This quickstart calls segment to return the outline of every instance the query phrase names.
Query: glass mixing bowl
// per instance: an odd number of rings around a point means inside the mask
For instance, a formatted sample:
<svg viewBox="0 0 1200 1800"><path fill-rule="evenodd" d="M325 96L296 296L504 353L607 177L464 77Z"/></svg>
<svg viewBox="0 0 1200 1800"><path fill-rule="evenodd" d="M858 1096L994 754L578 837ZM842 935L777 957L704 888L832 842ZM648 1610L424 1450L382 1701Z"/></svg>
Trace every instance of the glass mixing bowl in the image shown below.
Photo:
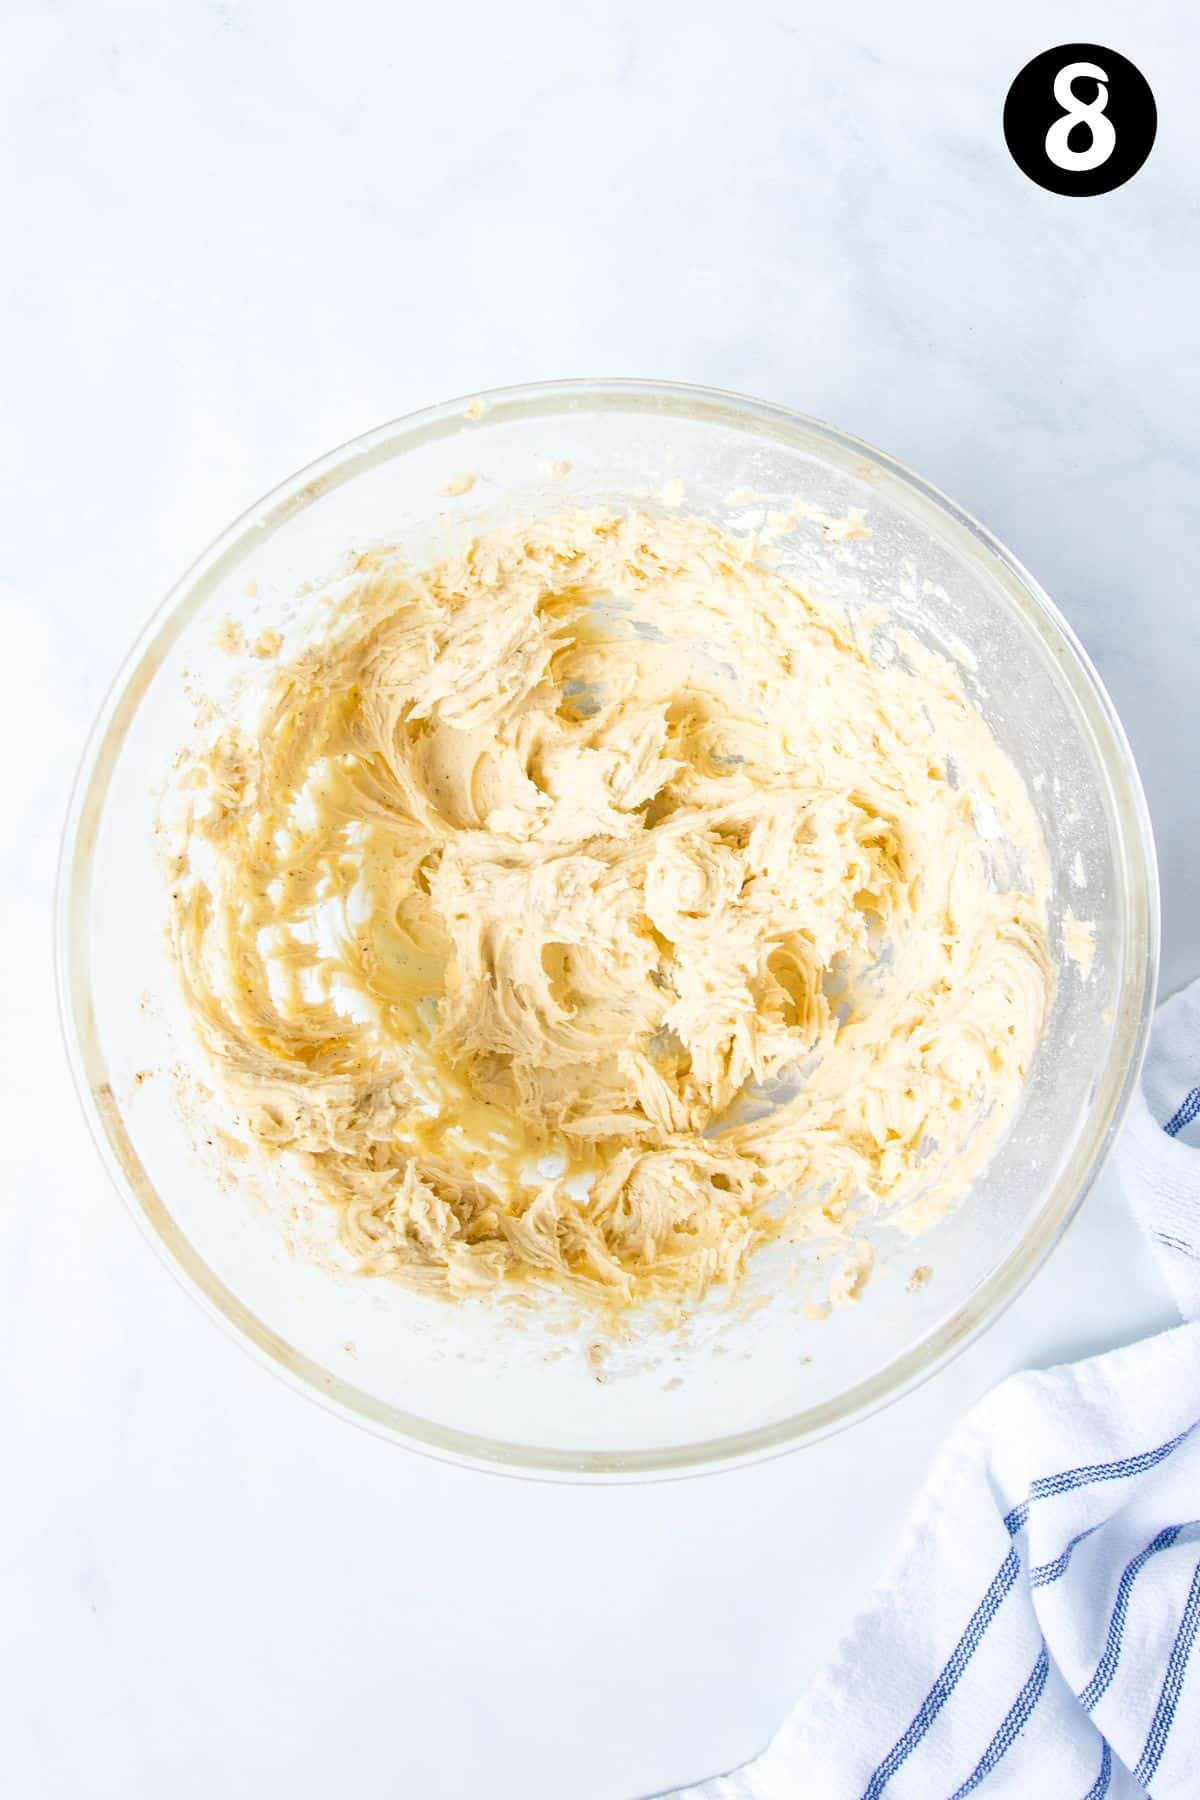
<svg viewBox="0 0 1200 1800"><path fill-rule="evenodd" d="M64 838L59 895L60 988L66 1035L81 1095L105 1161L137 1220L190 1291L266 1364L343 1415L424 1453L511 1473L581 1480L662 1477L724 1467L800 1446L860 1418L929 1375L1001 1312L1042 1261L1087 1192L1119 1123L1140 1064L1155 990L1158 932L1155 863L1146 806L1126 739L1097 675L1066 622L1015 559L967 515L891 459L827 426L775 406L703 389L630 381L543 383L449 403L370 432L294 476L228 528L165 599L120 673L87 747ZM292 616L298 592L367 542L400 539L416 560L506 516L579 502L670 504L678 477L688 509L743 531L763 518L762 496L836 518L862 508L871 534L831 547L815 522L779 541L784 569L879 606L958 663L969 691L1029 785L1049 851L1058 983L1047 1029L1019 1108L995 1154L958 1209L917 1242L885 1242L862 1302L819 1320L773 1305L612 1368L550 1330L499 1328L486 1309L422 1301L380 1282L336 1277L288 1256L271 1226L196 1155L165 1071L186 1052L171 1024L173 980L163 952L163 881L150 849L156 785L192 723L185 685L218 680L215 627L228 614L252 631ZM1060 949L1065 913L1095 923L1095 961L1087 974ZM934 1271L927 1283L909 1280L916 1263Z"/></svg>

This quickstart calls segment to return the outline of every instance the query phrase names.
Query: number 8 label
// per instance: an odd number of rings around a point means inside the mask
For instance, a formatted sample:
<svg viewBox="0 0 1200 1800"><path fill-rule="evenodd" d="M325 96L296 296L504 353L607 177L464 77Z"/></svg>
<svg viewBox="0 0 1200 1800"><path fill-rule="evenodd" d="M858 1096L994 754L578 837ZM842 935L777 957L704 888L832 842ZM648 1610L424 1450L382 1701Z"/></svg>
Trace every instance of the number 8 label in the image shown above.
<svg viewBox="0 0 1200 1800"><path fill-rule="evenodd" d="M1158 109L1147 78L1128 58L1109 46L1086 42L1056 44L1030 59L1012 81L1004 101L1002 122L1005 145L1022 174L1046 192L1069 197L1103 196L1119 188L1143 167L1155 141Z"/></svg>
<svg viewBox="0 0 1200 1800"><path fill-rule="evenodd" d="M1105 110L1108 102L1107 73L1094 63L1080 61L1067 64L1057 74L1053 84L1054 99L1066 110L1051 125L1045 137L1045 154L1060 170L1082 172L1098 169L1111 157L1116 146L1116 131ZM1097 83L1098 91L1094 100L1086 103L1073 92L1073 82L1079 78L1090 78ZM1085 126L1090 134L1086 147L1080 150L1073 149L1069 141L1072 131L1079 126Z"/></svg>

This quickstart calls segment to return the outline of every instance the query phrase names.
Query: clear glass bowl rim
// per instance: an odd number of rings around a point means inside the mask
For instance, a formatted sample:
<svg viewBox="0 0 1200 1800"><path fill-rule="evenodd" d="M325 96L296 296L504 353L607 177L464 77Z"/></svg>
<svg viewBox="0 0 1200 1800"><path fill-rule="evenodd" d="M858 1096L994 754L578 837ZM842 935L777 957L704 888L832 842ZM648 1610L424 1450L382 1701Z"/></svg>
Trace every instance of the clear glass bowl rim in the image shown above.
<svg viewBox="0 0 1200 1800"><path fill-rule="evenodd" d="M494 1473L560 1481L602 1482L680 1478L763 1460L829 1436L901 1397L935 1373L999 1317L1039 1268L1077 1211L1103 1165L1140 1074L1156 992L1159 946L1159 896L1152 828L1137 768L1118 716L1091 661L1066 620L1024 566L977 521L923 478L865 441L793 409L720 390L680 383L611 378L542 382L475 392L388 422L338 447L289 477L235 520L175 583L144 628L114 679L87 741L76 776L61 842L56 895L56 964L60 1015L66 1050L83 1110L108 1172L140 1229L192 1297L249 1352L293 1387L356 1424L426 1456ZM135 1151L112 1092L96 1029L89 975L88 927L93 849L111 772L138 704L170 646L220 579L291 516L365 469L431 441L478 428L464 410L473 400L484 403L486 421L528 420L589 411L648 413L722 424L872 463L881 486L913 492L969 535L979 556L1002 566L1026 607L1057 644L1064 676L1090 727L1107 777L1121 840L1126 941L1122 949L1123 982L1109 1051L1080 1143L1007 1257L937 1329L838 1398L746 1432L689 1444L626 1452L568 1450L487 1439L404 1412L364 1392L295 1350L250 1311L215 1275L175 1224Z"/></svg>

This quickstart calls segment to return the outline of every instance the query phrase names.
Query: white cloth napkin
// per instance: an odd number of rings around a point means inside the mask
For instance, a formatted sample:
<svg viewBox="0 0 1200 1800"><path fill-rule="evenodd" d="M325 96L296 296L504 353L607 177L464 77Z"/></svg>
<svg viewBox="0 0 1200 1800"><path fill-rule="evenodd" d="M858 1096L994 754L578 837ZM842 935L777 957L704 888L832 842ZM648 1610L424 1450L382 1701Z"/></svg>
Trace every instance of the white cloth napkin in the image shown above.
<svg viewBox="0 0 1200 1800"><path fill-rule="evenodd" d="M1156 1015L1140 1093L1136 1095L1117 1145L1117 1164L1135 1213L1150 1237L1181 1314L1187 1319L1200 1319L1200 979L1165 1002ZM1200 1771L1195 1792L1200 1793Z"/></svg>
<svg viewBox="0 0 1200 1800"><path fill-rule="evenodd" d="M685 1791L692 1800L957 1800L974 1792L1036 1800L1118 1800L1150 1793L1158 1800L1200 1797L1200 1349L1200 1323L1188 1323L1129 1349L1004 1382L971 1411L938 1456L909 1521L891 1571L764 1754L741 1770ZM1200 982L1163 1006L1156 1018L1143 1085L1118 1146L1121 1175L1186 1320L1200 1320L1200 987Z"/></svg>

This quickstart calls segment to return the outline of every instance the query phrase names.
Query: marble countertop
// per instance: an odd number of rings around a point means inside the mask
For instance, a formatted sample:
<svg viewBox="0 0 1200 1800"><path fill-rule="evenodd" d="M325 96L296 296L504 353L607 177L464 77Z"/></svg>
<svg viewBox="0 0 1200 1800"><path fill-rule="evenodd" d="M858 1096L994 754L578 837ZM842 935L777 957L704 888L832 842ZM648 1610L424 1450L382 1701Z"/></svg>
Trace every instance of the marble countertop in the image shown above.
<svg viewBox="0 0 1200 1800"><path fill-rule="evenodd" d="M2 1056L6 1203L0 1213L0 1593L0 1751L11 1791L31 1800L139 1800L397 1794L429 1800L629 1800L737 1762L759 1747L883 1560L890 1533L948 1421L1002 1373L1123 1342L1174 1317L1110 1177L1102 1181L1046 1267L1001 1323L931 1386L823 1447L719 1478L617 1490L553 1487L465 1473L408 1455L318 1411L255 1367L186 1302L122 1216L75 1108L54 1017L50 933L53 867L67 790L89 721L132 635L182 566L246 503L331 444L427 402L493 385L572 374L654 375L743 389L831 419L913 465L990 525L1043 581L1090 649L1123 715L1149 791L1165 886L1164 992L1200 969L1200 629L1195 592L1200 364L1190 319L1200 278L1200 112L1191 93L1200 31L1174 4L1094 5L1085 29L1138 62L1159 99L1160 140L1141 175L1106 199L1060 200L1025 181L1004 152L999 111L1015 71L1054 40L1034 0L975 15L945 3L698 7L675 0L317 6L312 0L17 1L0 70L0 161L7 172L0 441L5 916L10 930Z"/></svg>

